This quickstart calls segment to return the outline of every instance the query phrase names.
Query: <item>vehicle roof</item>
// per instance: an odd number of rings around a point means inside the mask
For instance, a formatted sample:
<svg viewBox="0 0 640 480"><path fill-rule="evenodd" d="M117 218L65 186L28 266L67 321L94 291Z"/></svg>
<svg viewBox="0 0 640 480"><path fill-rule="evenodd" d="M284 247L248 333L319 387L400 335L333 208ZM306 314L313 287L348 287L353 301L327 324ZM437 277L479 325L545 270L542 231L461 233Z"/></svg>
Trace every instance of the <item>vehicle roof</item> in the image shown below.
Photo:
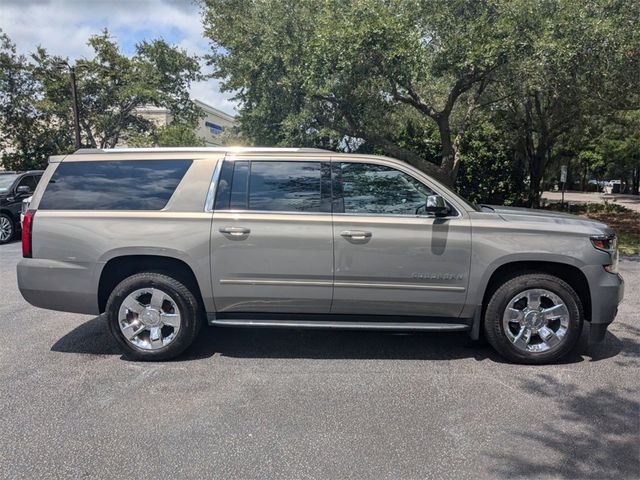
<svg viewBox="0 0 640 480"><path fill-rule="evenodd" d="M258 147L156 147L154 148L124 148L102 149L80 149L69 155L58 155L49 157L49 163L57 163L65 161L92 160L96 161L105 160L110 156L121 157L127 154L131 156L130 160L147 158L154 159L168 159L175 155L174 159L179 159L213 155L222 156L229 154L243 155L241 154L290 155L302 154L311 155L333 155L337 153L324 149L309 148Z"/></svg>
<svg viewBox="0 0 640 480"><path fill-rule="evenodd" d="M41 174L45 171L41 170L29 170L27 171L0 171L0 175L9 174L17 175L30 174Z"/></svg>
<svg viewBox="0 0 640 480"><path fill-rule="evenodd" d="M259 153L263 152L274 153L300 153L304 152L317 153L332 153L331 151L317 148L299 148L277 147L228 147L166 147L144 148L124 148L102 149L79 149L71 155L88 154L106 154L129 153L162 153L181 152L228 153Z"/></svg>

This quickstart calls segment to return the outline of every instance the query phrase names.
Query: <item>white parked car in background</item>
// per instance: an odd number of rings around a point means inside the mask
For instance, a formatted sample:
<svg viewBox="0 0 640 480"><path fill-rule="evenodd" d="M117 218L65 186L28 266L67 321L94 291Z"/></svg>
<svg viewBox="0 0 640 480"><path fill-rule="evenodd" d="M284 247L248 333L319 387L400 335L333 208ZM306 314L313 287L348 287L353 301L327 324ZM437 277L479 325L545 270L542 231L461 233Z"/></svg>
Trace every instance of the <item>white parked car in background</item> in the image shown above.
<svg viewBox="0 0 640 480"><path fill-rule="evenodd" d="M22 225L24 218L25 213L28 211L31 201L33 197L31 196L22 201L21 208L20 221L21 225Z"/></svg>
<svg viewBox="0 0 640 480"><path fill-rule="evenodd" d="M621 189L621 181L619 180L610 180L612 181L607 181L604 186L604 192L605 194L609 194L620 193Z"/></svg>

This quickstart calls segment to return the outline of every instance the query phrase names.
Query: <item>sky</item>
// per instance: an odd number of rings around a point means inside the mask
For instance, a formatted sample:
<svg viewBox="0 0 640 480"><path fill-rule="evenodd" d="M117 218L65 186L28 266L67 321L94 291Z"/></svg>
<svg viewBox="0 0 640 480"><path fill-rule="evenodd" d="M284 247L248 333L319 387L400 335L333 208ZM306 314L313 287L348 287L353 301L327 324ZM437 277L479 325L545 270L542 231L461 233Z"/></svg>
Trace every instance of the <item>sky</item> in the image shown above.
<svg viewBox="0 0 640 480"><path fill-rule="evenodd" d="M72 59L92 56L92 51L87 45L88 38L106 27L115 39L124 53L128 55L133 53L137 42L163 37L168 43L184 48L188 53L202 56L209 52L209 44L202 34L203 30L198 5L192 0L0 0L0 28L12 39L20 53L29 54L39 45L45 47L50 54L66 56ZM229 100L230 93L221 93L216 79L192 84L191 97L203 101L229 114L234 114L235 104ZM203 71L208 71L203 62Z"/></svg>

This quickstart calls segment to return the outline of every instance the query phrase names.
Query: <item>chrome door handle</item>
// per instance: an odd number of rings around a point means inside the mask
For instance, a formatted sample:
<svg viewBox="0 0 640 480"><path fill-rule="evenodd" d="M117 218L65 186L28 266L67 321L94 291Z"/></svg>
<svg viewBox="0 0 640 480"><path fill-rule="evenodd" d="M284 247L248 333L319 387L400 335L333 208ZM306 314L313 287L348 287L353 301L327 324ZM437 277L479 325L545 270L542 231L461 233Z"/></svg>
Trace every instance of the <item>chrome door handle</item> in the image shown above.
<svg viewBox="0 0 640 480"><path fill-rule="evenodd" d="M250 229L245 227L235 227L227 226L225 227L220 227L219 230L221 233L233 236L242 236L246 235L250 233Z"/></svg>
<svg viewBox="0 0 640 480"><path fill-rule="evenodd" d="M363 240L372 237L372 233L367 231L353 230L345 230L347 231L342 231L340 234L342 237L349 238L356 240Z"/></svg>

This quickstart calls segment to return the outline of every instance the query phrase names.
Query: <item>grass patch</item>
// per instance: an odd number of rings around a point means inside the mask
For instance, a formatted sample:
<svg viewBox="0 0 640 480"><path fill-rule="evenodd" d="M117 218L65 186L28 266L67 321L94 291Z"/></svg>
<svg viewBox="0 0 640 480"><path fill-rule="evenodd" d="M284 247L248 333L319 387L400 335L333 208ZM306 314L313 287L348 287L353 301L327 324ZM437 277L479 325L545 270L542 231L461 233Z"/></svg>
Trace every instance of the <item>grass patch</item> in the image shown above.
<svg viewBox="0 0 640 480"><path fill-rule="evenodd" d="M619 233L618 238L619 254L629 256L636 255L640 255L640 234L628 233Z"/></svg>
<svg viewBox="0 0 640 480"><path fill-rule="evenodd" d="M609 202L597 203L573 204L565 205L563 209L560 204L555 202L542 207L544 208L557 211L562 211L579 215L595 220L608 225L617 233L619 250L621 255L640 255L640 213L636 212L621 205Z"/></svg>

